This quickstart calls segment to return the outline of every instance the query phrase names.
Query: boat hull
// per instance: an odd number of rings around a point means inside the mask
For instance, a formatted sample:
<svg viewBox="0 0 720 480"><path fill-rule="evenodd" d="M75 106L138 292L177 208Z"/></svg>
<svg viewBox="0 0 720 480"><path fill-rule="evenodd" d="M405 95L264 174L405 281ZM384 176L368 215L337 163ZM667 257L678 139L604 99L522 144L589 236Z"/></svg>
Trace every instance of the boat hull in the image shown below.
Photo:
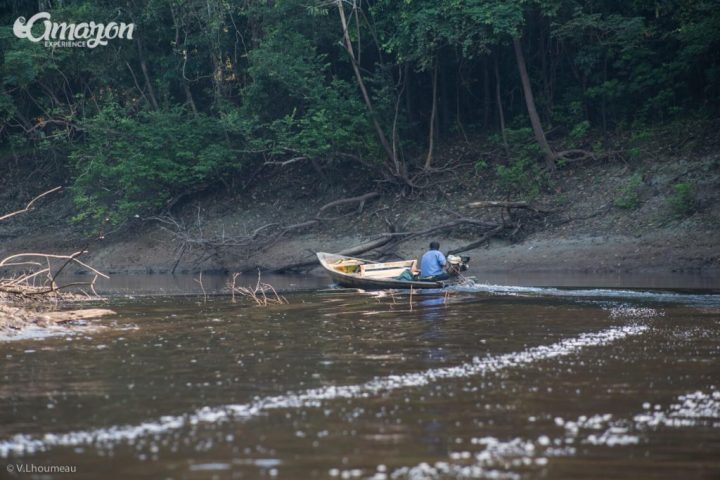
<svg viewBox="0 0 720 480"><path fill-rule="evenodd" d="M342 259L348 259L352 258L322 252L318 252L317 255L320 262L323 267L328 273L334 282L342 287L368 289L435 289L442 288L449 282L439 281L409 281L386 278L375 278L349 273L345 273L335 270L332 266L332 262ZM371 263L365 260L355 259L356 260Z"/></svg>

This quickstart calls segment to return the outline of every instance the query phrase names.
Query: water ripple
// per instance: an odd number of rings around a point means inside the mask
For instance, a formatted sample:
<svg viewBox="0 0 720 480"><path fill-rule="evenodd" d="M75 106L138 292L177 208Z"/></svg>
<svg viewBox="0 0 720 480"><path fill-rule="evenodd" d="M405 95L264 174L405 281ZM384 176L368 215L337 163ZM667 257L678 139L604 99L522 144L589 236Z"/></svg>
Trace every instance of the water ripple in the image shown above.
<svg viewBox="0 0 720 480"><path fill-rule="evenodd" d="M506 369L523 367L536 362L574 354L588 347L604 346L631 336L639 335L647 331L649 327L637 324L610 328L597 332L587 333L549 345L533 347L523 351L481 358L476 357L472 361L449 367L434 368L419 372L378 377L362 384L336 386L332 385L277 396L257 397L251 402L243 404L232 404L216 407L205 407L184 415L159 417L159 419L138 424L64 433L50 433L39 436L19 434L0 442L0 457L5 458L11 455L26 455L56 447L62 447L95 444L100 447L108 447L121 442L133 443L137 439L151 435L158 435L201 423L221 422L233 419L240 420L251 419L271 410L310 407L318 407L325 402L341 399L366 398L385 394L399 389L421 387L440 380L465 378L477 375L491 374Z"/></svg>

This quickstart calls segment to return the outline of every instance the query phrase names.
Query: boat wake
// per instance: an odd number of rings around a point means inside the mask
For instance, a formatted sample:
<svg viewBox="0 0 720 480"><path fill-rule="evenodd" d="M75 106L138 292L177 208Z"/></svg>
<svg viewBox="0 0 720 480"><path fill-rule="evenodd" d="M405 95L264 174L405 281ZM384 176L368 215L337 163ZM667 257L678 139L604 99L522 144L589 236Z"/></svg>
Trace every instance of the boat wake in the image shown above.
<svg viewBox="0 0 720 480"><path fill-rule="evenodd" d="M130 443L147 436L156 436L203 423L214 423L232 420L242 421L254 418L273 410L318 407L327 402L342 399L365 398L384 395L399 389L416 388L443 380L456 379L492 374L506 369L521 368L537 362L575 354L586 348L603 346L646 332L649 327L637 324L609 328L596 332L587 333L549 345L537 346L522 351L480 358L454 366L435 368L418 372L377 377L364 383L338 386L332 385L274 396L258 397L247 403L226 405L215 407L205 407L184 415L168 416L134 425L119 426L63 433L50 433L39 436L20 434L0 442L0 458L26 455L47 450L54 447L69 447L83 445L95 445L100 448L109 448L116 444L124 442Z"/></svg>
<svg viewBox="0 0 720 480"><path fill-rule="evenodd" d="M499 295L573 298L592 299L618 299L672 303L676 303L697 306L720 306L720 294L695 294L664 291L650 291L619 289L585 288L564 288L542 287L512 286L467 282L462 284L446 287L451 291L472 293L479 292Z"/></svg>

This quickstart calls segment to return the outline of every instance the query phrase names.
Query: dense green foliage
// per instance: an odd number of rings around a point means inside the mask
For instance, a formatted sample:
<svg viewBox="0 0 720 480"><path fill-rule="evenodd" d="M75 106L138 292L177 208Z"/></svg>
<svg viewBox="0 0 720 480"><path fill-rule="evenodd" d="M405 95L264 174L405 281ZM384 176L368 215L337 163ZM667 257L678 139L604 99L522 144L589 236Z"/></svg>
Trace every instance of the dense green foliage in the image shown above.
<svg viewBox="0 0 720 480"><path fill-rule="evenodd" d="M678 183L673 185L673 194L668 198L673 214L678 217L684 217L694 212L697 206L697 202L691 183Z"/></svg>
<svg viewBox="0 0 720 480"><path fill-rule="evenodd" d="M100 218L105 215L115 221L128 217L147 208L160 208L175 195L194 191L220 179L234 168L234 154L223 138L223 128L218 120L203 114L192 116L179 109L142 112L130 117L117 106L109 105L84 123L87 140L78 144L71 154L71 160L75 169L75 198L82 212L78 218L91 213ZM113 209L106 209L106 205L113 205Z"/></svg>
<svg viewBox="0 0 720 480"><path fill-rule="evenodd" d="M507 164L500 164L495 167L500 186L506 191L509 196L516 195L529 199L536 197L547 182L547 178L537 161L539 150L536 144L531 141L532 137L529 127L515 130L509 128L506 132L509 154ZM490 139L495 143L502 143L497 135Z"/></svg>
<svg viewBox="0 0 720 480"><path fill-rule="evenodd" d="M11 26L17 17L36 14L37 2L3 1L0 16L0 163L23 155L36 162L59 161L70 182L81 213L78 217L108 218L116 222L162 208L179 195L222 184L230 187L262 165L291 164L327 178L361 169L365 175L402 188L413 188L413 174L431 167L424 154L431 136L437 141L469 132L486 134L507 156L492 167L510 194L535 195L545 183L540 149L534 144L512 39L519 39L543 129L559 133L563 147L583 147L586 137L668 120L689 113L716 116L720 105L720 10L713 0L441 0L353 0L337 1L291 0L226 2L217 0L44 1L40 2L56 22L135 22L134 40L117 39L96 48L51 48L14 37ZM675 188L676 211L687 210L689 194ZM631 184L618 202L633 209L636 187ZM343 39L340 5L347 21L351 52ZM500 132L500 111L508 129Z"/></svg>
<svg viewBox="0 0 720 480"><path fill-rule="evenodd" d="M615 205L620 208L627 209L634 209L640 206L640 197L642 184L642 175L638 172L636 172L630 176L620 190L618 195L615 200Z"/></svg>

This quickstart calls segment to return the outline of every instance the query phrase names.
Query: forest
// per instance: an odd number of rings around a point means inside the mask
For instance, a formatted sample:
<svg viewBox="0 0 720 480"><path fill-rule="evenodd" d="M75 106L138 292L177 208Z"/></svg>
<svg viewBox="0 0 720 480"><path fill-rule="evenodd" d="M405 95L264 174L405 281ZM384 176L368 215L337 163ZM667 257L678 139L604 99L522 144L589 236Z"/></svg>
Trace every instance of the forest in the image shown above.
<svg viewBox="0 0 720 480"><path fill-rule="evenodd" d="M452 140L480 136L500 153L488 160L478 160L476 168L492 169L520 194L532 194L531 180L549 174L572 162L612 157L617 148L612 138L679 119L716 118L720 107L720 8L715 0L268 0L38 1L7 0L0 9L0 166L7 173L21 165L69 187L77 211L74 221L122 223L132 217L158 211L189 195L218 188L237 193L265 166L292 166L329 183L352 177L371 178L381 190L409 192L432 187L432 178L443 173L437 150ZM94 48L51 47L15 37L12 23L40 11L50 11L53 22L133 22L133 39L115 39Z"/></svg>

